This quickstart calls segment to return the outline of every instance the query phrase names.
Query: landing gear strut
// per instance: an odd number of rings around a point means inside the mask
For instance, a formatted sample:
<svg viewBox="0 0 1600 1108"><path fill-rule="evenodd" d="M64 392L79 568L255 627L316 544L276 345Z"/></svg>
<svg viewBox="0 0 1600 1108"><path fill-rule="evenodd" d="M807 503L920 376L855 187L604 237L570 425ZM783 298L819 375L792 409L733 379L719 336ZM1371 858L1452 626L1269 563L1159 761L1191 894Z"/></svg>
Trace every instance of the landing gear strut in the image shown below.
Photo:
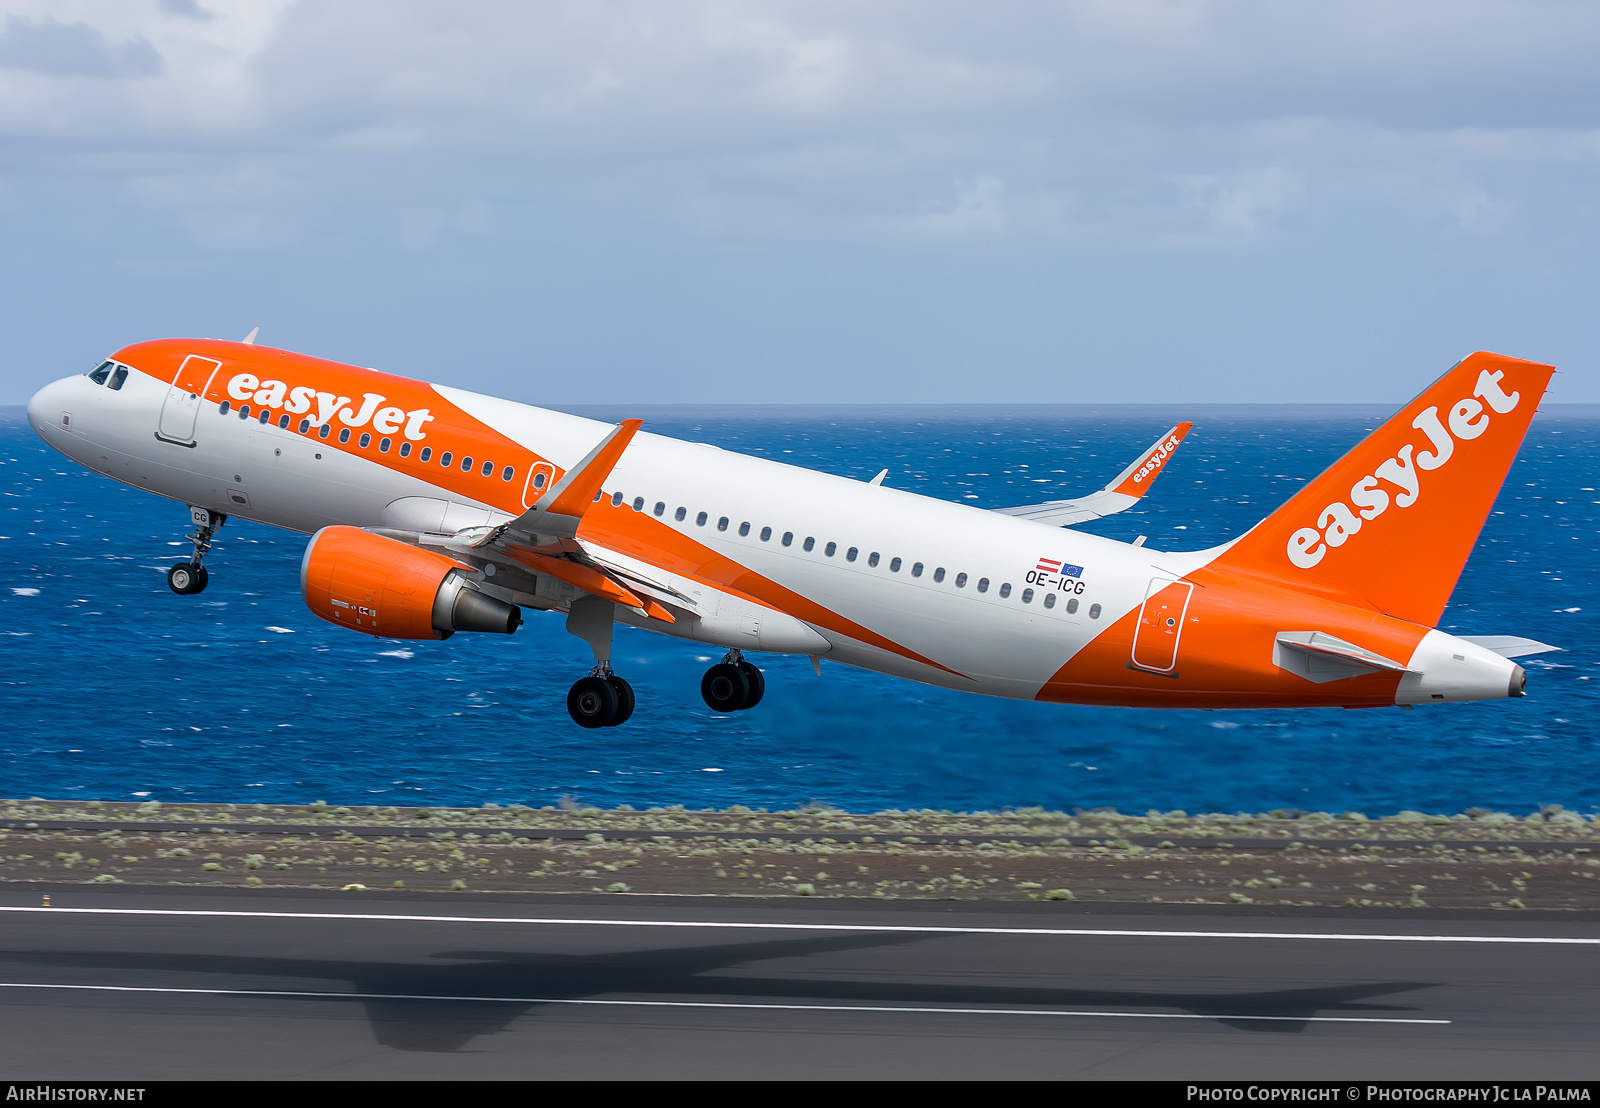
<svg viewBox="0 0 1600 1108"><path fill-rule="evenodd" d="M701 681L701 694L708 706L721 714L756 707L764 694L765 681L762 671L744 659L738 649L730 649L722 662L709 668Z"/></svg>
<svg viewBox="0 0 1600 1108"><path fill-rule="evenodd" d="M595 728L620 725L632 716L635 704L635 695L630 683L613 673L609 665L614 608L612 603L597 597L584 597L572 603L567 622L567 629L590 644L597 662L589 675L577 681L568 692L567 705L570 717L583 728Z"/></svg>
<svg viewBox="0 0 1600 1108"><path fill-rule="evenodd" d="M193 544L193 552L190 560L173 566L168 573L168 584L173 592L182 595L198 594L206 588L209 575L202 563L205 555L210 549L215 531L223 525L227 517L205 508L190 506L191 520L195 527L195 532L186 536Z"/></svg>

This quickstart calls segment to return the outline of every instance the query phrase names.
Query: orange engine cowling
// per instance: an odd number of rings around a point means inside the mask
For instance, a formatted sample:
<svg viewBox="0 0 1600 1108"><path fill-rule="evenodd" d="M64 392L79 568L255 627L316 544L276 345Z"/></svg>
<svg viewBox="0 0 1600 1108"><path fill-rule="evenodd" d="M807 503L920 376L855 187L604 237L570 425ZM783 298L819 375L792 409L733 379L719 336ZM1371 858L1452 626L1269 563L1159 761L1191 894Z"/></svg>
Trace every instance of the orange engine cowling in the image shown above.
<svg viewBox="0 0 1600 1108"><path fill-rule="evenodd" d="M308 543L301 565L302 594L312 612L331 623L377 637L408 639L445 639L458 630L512 634L522 622L520 608L468 587L467 568L450 557L349 526L329 526L317 532Z"/></svg>

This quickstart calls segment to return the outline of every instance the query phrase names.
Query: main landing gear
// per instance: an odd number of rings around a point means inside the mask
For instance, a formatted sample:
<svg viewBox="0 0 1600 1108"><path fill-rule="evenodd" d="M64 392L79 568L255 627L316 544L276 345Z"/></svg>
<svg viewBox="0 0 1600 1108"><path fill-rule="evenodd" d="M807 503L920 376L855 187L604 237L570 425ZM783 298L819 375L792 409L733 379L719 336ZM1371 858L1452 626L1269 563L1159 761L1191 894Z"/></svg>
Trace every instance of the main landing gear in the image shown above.
<svg viewBox="0 0 1600 1108"><path fill-rule="evenodd" d="M764 693L764 676L760 669L743 659L740 650L730 649L722 662L709 668L701 680L701 693L704 700L715 712L726 713L753 708L760 702Z"/></svg>
<svg viewBox="0 0 1600 1108"><path fill-rule="evenodd" d="M582 727L593 728L619 725L631 717L635 704L635 694L630 684L622 678L610 672L608 667L596 666L594 671L574 684L568 694L567 705L571 718Z"/></svg>
<svg viewBox="0 0 1600 1108"><path fill-rule="evenodd" d="M227 517L205 508L190 506L191 520L195 527L195 532L186 536L193 544L193 553L190 560L173 566L168 572L168 584L173 592L182 595L198 594L206 588L209 576L208 572L202 563L205 555L210 549L215 531L223 525Z"/></svg>
<svg viewBox="0 0 1600 1108"><path fill-rule="evenodd" d="M612 602L590 596L572 602L567 621L567 631L589 642L597 663L588 675L575 683L568 694L567 705L570 717L583 728L594 728L619 725L631 717L635 704L635 695L629 682L611 672L610 659L614 609Z"/></svg>
<svg viewBox="0 0 1600 1108"><path fill-rule="evenodd" d="M567 699L568 714L580 727L595 728L620 725L632 716L636 700L631 684L612 672L610 662L615 605L597 596L585 596L571 602L566 630L589 643L595 658L595 668L571 687ZM746 710L759 704L766 687L762 670L744 660L739 649L729 649L722 662L709 668L701 683L702 696L709 707L720 713Z"/></svg>

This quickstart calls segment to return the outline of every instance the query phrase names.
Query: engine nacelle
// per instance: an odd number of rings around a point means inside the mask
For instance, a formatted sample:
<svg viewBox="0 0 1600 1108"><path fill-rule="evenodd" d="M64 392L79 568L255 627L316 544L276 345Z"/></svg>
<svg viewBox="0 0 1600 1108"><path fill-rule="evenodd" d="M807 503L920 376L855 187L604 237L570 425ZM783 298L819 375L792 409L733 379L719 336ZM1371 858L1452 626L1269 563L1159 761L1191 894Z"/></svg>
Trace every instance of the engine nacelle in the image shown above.
<svg viewBox="0 0 1600 1108"><path fill-rule="evenodd" d="M301 566L301 590L311 611L331 623L377 637L407 639L445 639L457 630L512 634L522 622L520 608L468 587L467 569L450 557L349 526L329 526L317 532L308 543Z"/></svg>

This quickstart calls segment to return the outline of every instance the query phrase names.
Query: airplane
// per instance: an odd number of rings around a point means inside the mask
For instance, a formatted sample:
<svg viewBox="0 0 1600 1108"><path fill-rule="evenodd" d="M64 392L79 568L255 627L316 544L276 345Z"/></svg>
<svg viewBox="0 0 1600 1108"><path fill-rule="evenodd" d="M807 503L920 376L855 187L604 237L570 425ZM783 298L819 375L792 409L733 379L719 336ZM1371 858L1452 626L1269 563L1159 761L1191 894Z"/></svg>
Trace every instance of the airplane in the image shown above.
<svg viewBox="0 0 1600 1108"><path fill-rule="evenodd" d="M28 402L29 422L46 443L91 470L189 506L193 554L167 574L173 593L193 596L208 586L205 558L224 522L234 516L309 534L299 573L305 602L320 619L378 638L442 641L457 632L514 634L526 608L564 613L566 629L590 645L595 666L569 689L567 711L580 727L618 726L634 713L634 690L610 665L616 622L725 649L700 682L703 701L719 714L751 709L763 698L766 678L745 653L806 655L820 676L822 658L929 684L1000 697L1083 704L1183 708L1399 707L1523 696L1527 673L1514 659L1558 648L1515 636L1452 636L1435 627L1554 372L1553 366L1481 352L1466 357L1280 508L1240 537L1204 551L1163 551L1076 531L1072 525L1131 508L1170 462L1191 425L1180 422L1101 490L1079 498L991 511L856 480L643 432L638 418L611 424L256 344L168 338L126 346L88 372L46 384Z"/></svg>

